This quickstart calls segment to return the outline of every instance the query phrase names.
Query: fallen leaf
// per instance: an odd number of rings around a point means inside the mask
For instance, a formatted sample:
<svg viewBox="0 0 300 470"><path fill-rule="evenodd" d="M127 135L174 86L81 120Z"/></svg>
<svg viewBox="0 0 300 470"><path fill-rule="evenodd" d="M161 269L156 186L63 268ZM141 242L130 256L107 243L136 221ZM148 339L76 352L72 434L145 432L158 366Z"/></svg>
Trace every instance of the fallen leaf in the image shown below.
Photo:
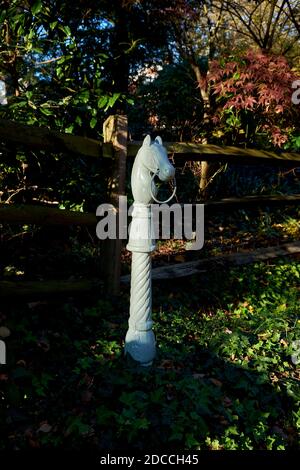
<svg viewBox="0 0 300 470"><path fill-rule="evenodd" d="M81 398L83 403L89 403L91 401L93 394L91 391L87 390L86 390L82 393Z"/></svg>
<svg viewBox="0 0 300 470"><path fill-rule="evenodd" d="M210 381L215 385L218 387L222 387L223 383L222 385L222 382L214 378L210 378Z"/></svg>
<svg viewBox="0 0 300 470"><path fill-rule="evenodd" d="M220 425L221 424L224 426L228 426L228 424L229 424L227 420L224 419L220 421Z"/></svg>
<svg viewBox="0 0 300 470"><path fill-rule="evenodd" d="M194 373L193 376L193 378L197 379L201 379L205 377L205 374L201 373Z"/></svg>
<svg viewBox="0 0 300 470"><path fill-rule="evenodd" d="M38 432L40 432L47 433L51 431L52 427L51 425L50 425L46 422L44 423L39 427Z"/></svg>
<svg viewBox="0 0 300 470"><path fill-rule="evenodd" d="M232 405L232 402L229 397L224 397L224 398L223 402L226 407L228 407Z"/></svg>
<svg viewBox="0 0 300 470"><path fill-rule="evenodd" d="M174 258L174 260L179 262L183 262L185 261L185 257L182 255L176 255Z"/></svg>
<svg viewBox="0 0 300 470"><path fill-rule="evenodd" d="M114 323L107 321L106 324L110 329L114 330L120 328L120 325L116 323Z"/></svg>
<svg viewBox="0 0 300 470"><path fill-rule="evenodd" d="M175 368L174 367L174 362L171 360L169 360L165 359L167 360L162 360L160 364L159 363L158 368L171 369Z"/></svg>
<svg viewBox="0 0 300 470"><path fill-rule="evenodd" d="M30 447L35 448L39 448L40 446L39 442L35 440L31 439L29 439L28 442Z"/></svg>
<svg viewBox="0 0 300 470"><path fill-rule="evenodd" d="M18 361L17 360L16 364L21 366L26 367L26 362L22 359Z"/></svg>
<svg viewBox="0 0 300 470"><path fill-rule="evenodd" d="M33 309L42 305L47 305L47 302L45 301L37 301L35 302L30 302L27 304L30 309Z"/></svg>
<svg viewBox="0 0 300 470"><path fill-rule="evenodd" d="M223 331L227 334L232 334L232 331L229 329L227 328Z"/></svg>
<svg viewBox="0 0 300 470"><path fill-rule="evenodd" d="M9 336L10 336L11 332L10 331L7 327L3 326L1 327L0 328L0 337L5 338Z"/></svg>
<svg viewBox="0 0 300 470"><path fill-rule="evenodd" d="M40 339L42 340L38 341L37 345L42 349L43 349L44 352L48 352L50 349L50 345L47 339Z"/></svg>

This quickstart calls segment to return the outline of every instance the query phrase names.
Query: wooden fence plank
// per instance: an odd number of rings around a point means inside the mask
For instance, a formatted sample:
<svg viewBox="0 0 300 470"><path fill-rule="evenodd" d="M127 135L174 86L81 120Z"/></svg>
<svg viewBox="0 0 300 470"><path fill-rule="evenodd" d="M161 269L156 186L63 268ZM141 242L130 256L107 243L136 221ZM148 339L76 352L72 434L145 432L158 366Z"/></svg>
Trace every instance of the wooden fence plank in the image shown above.
<svg viewBox="0 0 300 470"><path fill-rule="evenodd" d="M96 140L84 137L70 135L50 130L44 127L30 126L11 121L0 119L0 139L7 142L32 148L50 151L55 153L62 152L73 153L86 156L100 157L99 156L110 158L113 156L113 147L112 142L107 140L104 144ZM209 144L203 145L203 144L179 142L165 142L164 144L167 148L170 155L173 155L178 162L190 160L203 161L216 161L235 162L240 164L247 163L256 163L259 161L270 161L270 163L293 163L297 165L300 160L300 152L274 152L263 150L241 148L230 146L220 146ZM128 142L128 149L127 153L128 157L134 157L142 143L141 141Z"/></svg>
<svg viewBox="0 0 300 470"><path fill-rule="evenodd" d="M97 220L95 214L89 213L85 213L54 208L35 205L20 205L0 203L0 223L15 224L25 224L48 225L79 225L96 226Z"/></svg>
<svg viewBox="0 0 300 470"><path fill-rule="evenodd" d="M101 157L112 157L112 145L108 144L104 145L100 142L96 140L84 137L70 135L47 129L43 127L29 126L14 122L0 119L0 140L12 143L16 145L20 145L34 149L44 150L56 153L64 152L69 153L74 153L84 156Z"/></svg>
<svg viewBox="0 0 300 470"><path fill-rule="evenodd" d="M289 255L300 253L300 241L286 244L276 247L261 248L253 251L249 251L242 253L236 253L212 257L197 261L185 262L175 265L155 268L153 271L153 280L169 279L189 276L201 272L205 269L212 269L216 268L216 265L231 266L237 266L249 264L259 261L263 261Z"/></svg>
<svg viewBox="0 0 300 470"><path fill-rule="evenodd" d="M25 298L36 299L57 295L57 296L70 294L75 295L81 295L85 293L88 293L92 290L97 290L102 285L102 281L98 280L89 280L83 279L81 280L56 280L34 281L0 281L0 298L13 298L17 299L25 297Z"/></svg>
<svg viewBox="0 0 300 470"><path fill-rule="evenodd" d="M297 241L285 244L275 247L270 247L239 253L228 254L206 258L205 259L188 262L179 263L171 265L154 268L152 271L152 280L163 280L185 277L204 272L208 270L215 269L216 265L229 266L237 266L249 264L259 261L263 261L289 255L294 255L300 253L300 241ZM130 275L126 275L121 277L121 282L126 283L130 283Z"/></svg>
<svg viewBox="0 0 300 470"><path fill-rule="evenodd" d="M77 225L96 226L98 220L95 214L91 213L85 213L59 209L51 207L24 204L24 205L0 203L0 223L13 224L57 225ZM213 213L227 210L250 209L267 205L292 205L300 202L300 194L293 195L276 195L246 196L242 198L227 198L219 200L205 201L205 212Z"/></svg>
<svg viewBox="0 0 300 470"><path fill-rule="evenodd" d="M249 209L264 206L289 205L296 204L300 202L300 194L295 194L293 195L271 195L249 196L245 196L241 198L237 198L233 197L229 198L224 198L220 200L211 200L205 201L205 212L211 213L228 210Z"/></svg>
<svg viewBox="0 0 300 470"><path fill-rule="evenodd" d="M218 266L237 266L249 264L259 261L265 261L279 257L291 255L295 255L300 253L300 241L284 244L277 247L268 247L242 253L237 253L212 257L201 260L154 268L152 272L152 279L155 281L167 280L185 277L205 272L209 269L214 269ZM93 291L97 292L103 284L102 280L96 279L89 280L85 279L79 280L56 280L34 281L0 281L0 298L13 298L17 300L20 298L38 299L55 295L80 295ZM130 282L130 275L121 276L121 282L126 285Z"/></svg>
<svg viewBox="0 0 300 470"><path fill-rule="evenodd" d="M300 152L274 152L262 150L238 148L239 147L226 146L222 147L218 145L190 143L164 142L169 154L174 156L176 162L192 160L196 161L227 162L242 164L256 163L264 161L271 164L276 163L294 163L296 167L300 160ZM128 157L132 157L135 156L139 148L143 143L139 141L133 141L128 143Z"/></svg>

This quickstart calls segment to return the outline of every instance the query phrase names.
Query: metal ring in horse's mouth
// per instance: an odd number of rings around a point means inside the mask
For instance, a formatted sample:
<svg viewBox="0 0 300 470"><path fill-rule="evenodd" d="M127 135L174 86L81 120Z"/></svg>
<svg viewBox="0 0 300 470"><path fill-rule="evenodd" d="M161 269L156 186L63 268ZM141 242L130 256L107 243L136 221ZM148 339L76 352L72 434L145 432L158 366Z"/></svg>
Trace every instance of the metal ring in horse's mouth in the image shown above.
<svg viewBox="0 0 300 470"><path fill-rule="evenodd" d="M152 178L151 176L150 190L150 194L153 200L158 203L160 204L164 204L169 202L175 196L177 188L176 184L176 180L175 177L171 180L169 180L174 182L174 187L173 191L171 195L167 200L163 201L158 200L153 194L152 189L152 182L154 182L155 175L156 176L158 176L158 173L153 173Z"/></svg>

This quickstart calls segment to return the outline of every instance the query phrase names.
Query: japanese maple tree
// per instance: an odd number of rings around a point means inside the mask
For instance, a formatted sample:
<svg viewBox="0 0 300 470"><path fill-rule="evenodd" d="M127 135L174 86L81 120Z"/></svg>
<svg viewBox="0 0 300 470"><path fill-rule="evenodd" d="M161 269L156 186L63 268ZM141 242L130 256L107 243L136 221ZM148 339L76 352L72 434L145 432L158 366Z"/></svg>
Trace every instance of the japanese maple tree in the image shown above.
<svg viewBox="0 0 300 470"><path fill-rule="evenodd" d="M292 83L299 78L293 71L284 57L271 55L250 49L243 57L222 59L218 61L212 61L209 76L211 92L215 102L215 110L212 120L215 126L213 136L224 139L228 143L244 143L252 145L282 147L292 135L299 132L300 106L293 104L291 99L293 90Z"/></svg>

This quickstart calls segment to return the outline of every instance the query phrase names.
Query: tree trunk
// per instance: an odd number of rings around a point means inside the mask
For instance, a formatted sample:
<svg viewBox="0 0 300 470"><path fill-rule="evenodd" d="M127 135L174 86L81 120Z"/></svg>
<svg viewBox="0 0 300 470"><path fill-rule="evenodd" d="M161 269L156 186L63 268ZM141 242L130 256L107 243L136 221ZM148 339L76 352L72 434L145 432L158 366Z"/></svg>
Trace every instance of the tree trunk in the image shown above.
<svg viewBox="0 0 300 470"><path fill-rule="evenodd" d="M194 63L190 63L194 72L199 88L204 110L203 115L203 121L205 132L205 136L200 143L204 144L209 144L210 120L210 116L211 106L207 82L207 71L201 71L200 66ZM209 181L209 176L211 172L212 168L212 164L206 161L202 161L200 165L201 165L201 170L199 186L200 191L200 195L203 200L207 199L207 188Z"/></svg>
<svg viewBox="0 0 300 470"><path fill-rule="evenodd" d="M128 93L129 71L130 67L128 55L126 51L130 42L128 27L128 14L126 6L118 0L112 0L112 6L114 13L114 21L115 19L114 30L111 42L111 53L112 55L111 66L112 85L114 93L126 94ZM117 101L116 105L111 110L112 114L126 114L126 101L121 102Z"/></svg>

